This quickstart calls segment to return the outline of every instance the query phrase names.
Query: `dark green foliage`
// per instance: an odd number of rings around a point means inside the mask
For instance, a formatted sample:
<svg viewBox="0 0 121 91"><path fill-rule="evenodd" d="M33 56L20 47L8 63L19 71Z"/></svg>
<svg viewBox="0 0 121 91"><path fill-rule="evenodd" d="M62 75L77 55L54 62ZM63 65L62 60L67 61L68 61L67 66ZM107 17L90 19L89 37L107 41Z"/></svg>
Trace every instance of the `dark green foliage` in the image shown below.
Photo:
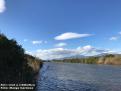
<svg viewBox="0 0 121 91"><path fill-rule="evenodd" d="M80 63L93 64L97 63L98 59L98 57L89 57L87 58L73 58L69 59L57 60L52 60L55 62L65 62L76 63Z"/></svg>
<svg viewBox="0 0 121 91"><path fill-rule="evenodd" d="M1 34L0 35L0 83L34 83L35 79L34 78L35 74L34 76L34 71L32 67L28 65L29 59L28 61L26 57L25 57L26 55L24 53L24 49L20 46L22 45L18 45L16 41L13 39L9 40L5 35ZM38 63L37 65L39 65Z"/></svg>
<svg viewBox="0 0 121 91"><path fill-rule="evenodd" d="M112 54L108 54L108 55L103 56L107 58L108 57L114 57L116 56Z"/></svg>

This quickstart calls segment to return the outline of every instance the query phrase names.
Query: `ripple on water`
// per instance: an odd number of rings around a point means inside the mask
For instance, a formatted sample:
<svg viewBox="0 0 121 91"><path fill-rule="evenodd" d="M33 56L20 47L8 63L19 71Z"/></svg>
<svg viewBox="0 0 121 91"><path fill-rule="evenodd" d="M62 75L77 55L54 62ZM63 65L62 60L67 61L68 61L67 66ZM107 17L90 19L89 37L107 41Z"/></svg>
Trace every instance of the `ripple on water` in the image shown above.
<svg viewBox="0 0 121 91"><path fill-rule="evenodd" d="M71 64L63 63L65 64L53 63L45 63L41 71L40 72L40 79L38 81L38 88L37 86L38 91L121 91L121 67L111 66L105 66L101 65L101 66L96 65L92 65L76 64Z"/></svg>

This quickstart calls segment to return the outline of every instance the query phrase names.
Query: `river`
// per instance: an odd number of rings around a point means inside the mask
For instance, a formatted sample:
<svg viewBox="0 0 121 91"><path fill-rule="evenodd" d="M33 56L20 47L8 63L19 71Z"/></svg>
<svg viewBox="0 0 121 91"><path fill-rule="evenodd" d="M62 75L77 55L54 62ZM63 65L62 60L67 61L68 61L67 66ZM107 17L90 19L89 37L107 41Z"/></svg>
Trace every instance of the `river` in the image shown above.
<svg viewBox="0 0 121 91"><path fill-rule="evenodd" d="M53 63L45 62L43 67L40 71L39 77L40 77L38 81L37 91L121 91L121 66L102 65L100 65L85 64L71 63Z"/></svg>

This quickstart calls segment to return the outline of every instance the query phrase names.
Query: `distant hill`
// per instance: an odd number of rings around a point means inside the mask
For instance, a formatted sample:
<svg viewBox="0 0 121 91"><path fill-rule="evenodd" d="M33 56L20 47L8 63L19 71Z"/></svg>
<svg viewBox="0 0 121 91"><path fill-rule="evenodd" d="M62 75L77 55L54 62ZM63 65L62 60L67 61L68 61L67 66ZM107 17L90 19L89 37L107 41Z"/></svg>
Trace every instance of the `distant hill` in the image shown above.
<svg viewBox="0 0 121 91"><path fill-rule="evenodd" d="M121 54L103 54L101 55L102 54L94 56L81 57L79 58L80 57L74 58L76 57L67 58L60 60L52 60L55 62L64 62L77 63L93 64L106 64L117 65L121 65Z"/></svg>
<svg viewBox="0 0 121 91"><path fill-rule="evenodd" d="M42 68L42 64L41 60L30 55L24 53L24 50L21 45L20 45L13 39L8 39L4 34L0 34L0 83L11 83L9 84L15 83L13 84L18 83L35 83L36 80L35 80L40 68L41 66Z"/></svg>

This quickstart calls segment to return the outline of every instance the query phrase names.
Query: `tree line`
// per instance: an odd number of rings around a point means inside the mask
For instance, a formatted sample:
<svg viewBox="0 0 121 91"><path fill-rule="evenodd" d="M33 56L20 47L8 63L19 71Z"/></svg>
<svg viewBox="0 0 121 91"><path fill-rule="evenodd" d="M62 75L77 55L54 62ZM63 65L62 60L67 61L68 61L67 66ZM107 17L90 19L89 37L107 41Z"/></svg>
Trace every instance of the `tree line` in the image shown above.
<svg viewBox="0 0 121 91"><path fill-rule="evenodd" d="M115 54L105 54L107 55L99 56L93 56L81 58L70 58L59 60L51 60L54 62L65 62L74 63L78 63L91 64L108 64L117 65L121 65L121 55Z"/></svg>

